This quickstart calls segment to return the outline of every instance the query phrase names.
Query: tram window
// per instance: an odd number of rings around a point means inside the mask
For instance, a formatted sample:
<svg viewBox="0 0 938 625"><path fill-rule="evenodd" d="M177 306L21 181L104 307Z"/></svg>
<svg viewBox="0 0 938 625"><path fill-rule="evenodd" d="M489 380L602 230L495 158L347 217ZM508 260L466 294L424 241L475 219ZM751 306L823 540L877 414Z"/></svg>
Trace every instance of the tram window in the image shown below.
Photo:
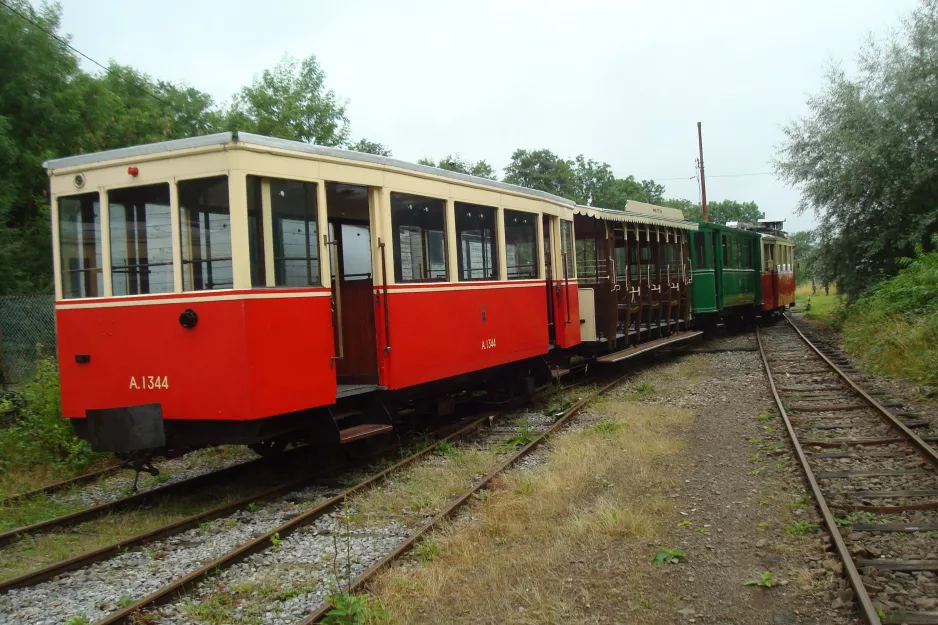
<svg viewBox="0 0 938 625"><path fill-rule="evenodd" d="M698 233L693 235L695 259L696 264L695 268L700 269L708 269L712 268L706 253L706 236L702 233Z"/></svg>
<svg viewBox="0 0 938 625"><path fill-rule="evenodd" d="M459 248L458 261L458 277L459 281L480 280L498 280L498 272L496 238L496 208L460 202L454 202L456 237Z"/></svg>
<svg viewBox="0 0 938 625"><path fill-rule="evenodd" d="M632 242L629 248L629 264L630 280L635 280L640 279L638 265L638 260L637 243Z"/></svg>
<svg viewBox="0 0 938 625"><path fill-rule="evenodd" d="M626 280L627 275L626 247L618 247L614 249L615 265L615 272L617 280Z"/></svg>
<svg viewBox="0 0 938 625"><path fill-rule="evenodd" d="M397 282L432 281L447 279L445 242L445 201L440 199L391 192L391 214L394 245L394 262L395 278Z"/></svg>
<svg viewBox="0 0 938 625"><path fill-rule="evenodd" d="M273 250L274 284L269 286L288 287L320 286L320 274L318 234L318 200L316 183L281 179L266 179L248 175L247 179L250 258L252 285L256 287L266 285L265 267L266 263L263 211L264 201L264 181L269 183L271 222Z"/></svg>
<svg viewBox="0 0 938 625"><path fill-rule="evenodd" d="M727 236L719 236L722 245L723 261L723 267L726 268L730 267L730 247Z"/></svg>
<svg viewBox="0 0 938 625"><path fill-rule="evenodd" d="M169 191L169 183L108 191L112 285L113 295L129 295L173 292L172 234Z"/></svg>
<svg viewBox="0 0 938 625"><path fill-rule="evenodd" d="M229 288L233 287L232 256L228 186L227 176L182 181L178 182L183 270L183 289L187 291Z"/></svg>
<svg viewBox="0 0 938 625"><path fill-rule="evenodd" d="M598 272L596 253L596 241L590 238L588 239L577 239L575 243L576 255L576 262L578 270L577 276L579 281L584 282L597 282Z"/></svg>
<svg viewBox="0 0 938 625"><path fill-rule="evenodd" d="M504 210L505 227L506 259L507 276L509 280L516 279L538 278L537 235L537 221L538 217L534 214L510 210Z"/></svg>
<svg viewBox="0 0 938 625"><path fill-rule="evenodd" d="M645 246L641 247L642 274L645 279L657 278L657 265L651 257L651 252L650 243L647 243Z"/></svg>
<svg viewBox="0 0 938 625"><path fill-rule="evenodd" d="M103 295L102 251L100 219L100 202L98 193L86 193L84 194L60 197L58 201L59 219L59 241L61 265L62 293L64 298L74 298L95 297Z"/></svg>
<svg viewBox="0 0 938 625"><path fill-rule="evenodd" d="M565 277L569 279L575 279L576 275L574 272L574 262L573 255L575 252L573 248L573 226L572 221L560 220L561 236L561 250L564 255L566 275Z"/></svg>

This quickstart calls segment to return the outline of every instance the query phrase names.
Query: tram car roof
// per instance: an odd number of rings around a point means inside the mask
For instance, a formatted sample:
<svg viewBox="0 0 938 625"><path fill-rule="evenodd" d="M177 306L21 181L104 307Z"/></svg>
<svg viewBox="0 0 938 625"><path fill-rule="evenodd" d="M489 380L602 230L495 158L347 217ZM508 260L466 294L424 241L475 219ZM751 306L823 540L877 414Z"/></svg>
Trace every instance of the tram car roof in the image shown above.
<svg viewBox="0 0 938 625"><path fill-rule="evenodd" d="M427 174L519 194L538 197L573 209L576 203L571 200L546 192L503 182L381 156L238 131L230 131L201 136L159 142L53 159L43 162L50 175L67 173L74 168L103 167L114 165L117 161L157 157L168 153L198 148L259 147L365 163L382 168L396 168L420 174Z"/></svg>
<svg viewBox="0 0 938 625"><path fill-rule="evenodd" d="M698 230L696 223L684 219L682 211L678 209L630 200L628 200L624 210L577 205L574 209L575 214L603 220L644 224L679 228L689 230Z"/></svg>

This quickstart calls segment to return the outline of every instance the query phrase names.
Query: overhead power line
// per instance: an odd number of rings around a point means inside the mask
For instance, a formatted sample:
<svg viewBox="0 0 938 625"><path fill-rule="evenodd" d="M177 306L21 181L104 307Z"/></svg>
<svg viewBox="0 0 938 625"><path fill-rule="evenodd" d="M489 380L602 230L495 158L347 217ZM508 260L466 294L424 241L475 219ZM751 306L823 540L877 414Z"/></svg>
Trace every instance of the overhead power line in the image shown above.
<svg viewBox="0 0 938 625"><path fill-rule="evenodd" d="M720 174L708 174L707 178L720 178L743 177L754 176L775 175L775 172L756 172L754 173ZM651 179L657 181L688 180L694 180L698 179L698 175L694 175L677 177L657 178L652 177Z"/></svg>
<svg viewBox="0 0 938 625"><path fill-rule="evenodd" d="M82 52L54 33L46 29L30 17L24 14L13 7L4 0L0 0L0 4L11 12L27 22L37 29L67 48L96 65L108 73L129 85L137 89L144 94L149 96L175 111L181 115L186 115L183 111L165 99L158 96L135 82L130 80Z"/></svg>

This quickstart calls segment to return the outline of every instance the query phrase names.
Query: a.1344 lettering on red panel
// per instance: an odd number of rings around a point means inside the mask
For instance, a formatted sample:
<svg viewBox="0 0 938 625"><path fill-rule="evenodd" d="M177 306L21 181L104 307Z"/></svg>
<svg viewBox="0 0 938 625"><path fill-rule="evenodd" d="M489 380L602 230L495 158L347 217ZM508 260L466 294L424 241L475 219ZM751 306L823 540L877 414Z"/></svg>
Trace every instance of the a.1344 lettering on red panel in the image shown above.
<svg viewBox="0 0 938 625"><path fill-rule="evenodd" d="M139 375L141 376L131 376L129 384L129 389L134 390L169 390L168 376Z"/></svg>

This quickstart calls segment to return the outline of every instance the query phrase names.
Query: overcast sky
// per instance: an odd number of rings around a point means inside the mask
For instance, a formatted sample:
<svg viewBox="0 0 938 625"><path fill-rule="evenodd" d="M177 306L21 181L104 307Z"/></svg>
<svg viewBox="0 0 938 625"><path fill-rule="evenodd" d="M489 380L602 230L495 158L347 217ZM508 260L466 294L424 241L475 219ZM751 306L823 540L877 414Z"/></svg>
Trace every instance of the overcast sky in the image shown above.
<svg viewBox="0 0 938 625"><path fill-rule="evenodd" d="M113 59L163 79L190 84L223 101L286 53L301 58L314 53L327 73L327 84L347 101L353 139L364 137L388 145L396 157L409 161L459 152L465 159L486 159L501 171L516 148L548 148L565 158L581 154L611 164L616 174L656 179L666 185L668 196L699 200L698 183L693 177L697 150L696 121L703 121L708 199L755 200L769 218L786 219L790 232L813 226L813 216L792 214L799 194L767 174L784 124L806 113L806 95L817 92L831 60L853 69L856 53L869 33L881 36L894 29L915 4L913 0L847 0L648 2L416 2L368 0L329 3L298 0L163 0L155 3L120 0L63 0L63 28L76 48L101 62Z"/></svg>

